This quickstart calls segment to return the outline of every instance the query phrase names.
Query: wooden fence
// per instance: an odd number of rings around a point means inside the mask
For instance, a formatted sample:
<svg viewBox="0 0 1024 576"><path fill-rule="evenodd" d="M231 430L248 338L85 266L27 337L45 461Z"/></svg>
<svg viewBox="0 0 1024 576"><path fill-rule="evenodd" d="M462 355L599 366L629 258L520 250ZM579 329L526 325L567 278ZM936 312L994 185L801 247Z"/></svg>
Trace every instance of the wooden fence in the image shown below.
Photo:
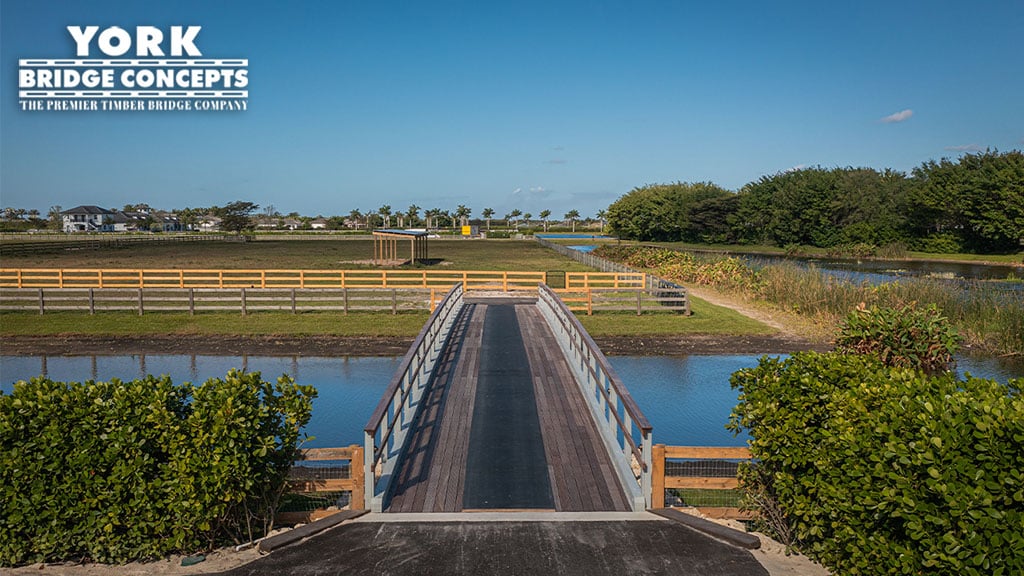
<svg viewBox="0 0 1024 576"><path fill-rule="evenodd" d="M534 271L458 271L436 270L300 270L170 269L96 269L48 268L0 268L0 288L262 288L439 288L447 290L455 283L462 283L465 290L534 290L546 280L546 273ZM598 273L568 273L576 281L586 283L608 282L608 274L604 280L598 278ZM611 282L636 283L624 277Z"/></svg>
<svg viewBox="0 0 1024 576"><path fill-rule="evenodd" d="M684 491L683 503L696 506L705 514L712 517L745 519L753 517L750 512L740 510L735 504L735 498L725 498L734 501L729 505L703 505L702 498L710 491L738 491L739 485L736 475L739 462L750 461L749 449L742 447L700 447L668 446L660 444L653 446L652 455L653 466L652 481L652 508L664 508L666 488ZM687 491L694 495L688 497Z"/></svg>
<svg viewBox="0 0 1024 576"><path fill-rule="evenodd" d="M364 488L363 447L356 445L342 448L333 448L305 449L301 451L302 457L291 469L288 480L289 492L295 495L312 496L309 500L315 502L317 493L350 492L349 508L353 510L364 509ZM279 523L305 523L333 514L339 510L328 510L328 505L307 510L299 510L278 512L275 517ZM303 464L310 462L329 462L327 466L309 466Z"/></svg>

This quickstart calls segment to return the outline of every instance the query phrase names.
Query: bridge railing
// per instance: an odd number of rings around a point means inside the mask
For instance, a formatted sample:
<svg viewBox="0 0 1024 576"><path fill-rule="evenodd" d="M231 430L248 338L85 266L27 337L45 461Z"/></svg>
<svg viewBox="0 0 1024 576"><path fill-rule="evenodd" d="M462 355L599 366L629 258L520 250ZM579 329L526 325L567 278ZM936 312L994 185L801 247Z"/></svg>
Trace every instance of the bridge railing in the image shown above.
<svg viewBox="0 0 1024 576"><path fill-rule="evenodd" d="M652 427L609 362L575 316L549 287L542 285L539 290L538 306L556 337L564 355L569 363L590 407L614 466L634 510L644 510L652 505Z"/></svg>
<svg viewBox="0 0 1024 576"><path fill-rule="evenodd" d="M282 509L275 514L275 521L282 523L305 523L334 514L343 501L338 494L345 492L350 493L348 504L351 510L361 510L365 504L364 490L363 446L352 445L347 447L319 448L304 449L300 451L300 456L290 470L287 482L288 490Z"/></svg>
<svg viewBox="0 0 1024 576"><path fill-rule="evenodd" d="M460 283L453 286L444 299L435 309L405 356L364 430L364 458L365 508L375 512L381 512L390 487L399 453L403 446L423 394L426 390L454 326L463 308L463 287Z"/></svg>

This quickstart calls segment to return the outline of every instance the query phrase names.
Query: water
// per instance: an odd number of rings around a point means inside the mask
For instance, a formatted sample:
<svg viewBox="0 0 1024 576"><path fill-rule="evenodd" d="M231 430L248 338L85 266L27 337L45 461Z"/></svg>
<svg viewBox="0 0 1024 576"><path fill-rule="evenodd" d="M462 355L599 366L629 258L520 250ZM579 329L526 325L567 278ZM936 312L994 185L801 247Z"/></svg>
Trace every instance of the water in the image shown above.
<svg viewBox="0 0 1024 576"><path fill-rule="evenodd" d="M1009 278L1020 278L1024 273L1023 268L1006 265L993 265L974 263L924 261L895 261L839 259L795 258L767 255L749 255L741 257L754 267L785 262L794 263L801 266L812 265L826 274L857 283L866 281L873 284L888 282L905 278L931 278L954 281L975 280L1001 280ZM1000 284L1009 289L1024 289L1024 282L1019 281Z"/></svg>
<svg viewBox="0 0 1024 576"><path fill-rule="evenodd" d="M362 430L401 361L399 357L352 357L330 358L300 357L234 357L167 355L127 355L123 356L0 356L0 390L10 394L13 382L37 376L44 372L52 379L60 381L107 380L113 377L129 380L151 374L169 374L174 382L200 382L212 377L221 377L234 367L260 372L268 380L287 373L300 383L315 385L319 392L307 432L316 437L306 447L327 447L362 444ZM729 387L729 377L735 370L756 366L759 355L710 355L673 357L611 357L610 361L653 426L655 442L673 445L737 446L745 444L746 436L735 437L724 428L738 394ZM960 358L959 371L1006 383L1009 378L1024 376L1024 367L996 359Z"/></svg>

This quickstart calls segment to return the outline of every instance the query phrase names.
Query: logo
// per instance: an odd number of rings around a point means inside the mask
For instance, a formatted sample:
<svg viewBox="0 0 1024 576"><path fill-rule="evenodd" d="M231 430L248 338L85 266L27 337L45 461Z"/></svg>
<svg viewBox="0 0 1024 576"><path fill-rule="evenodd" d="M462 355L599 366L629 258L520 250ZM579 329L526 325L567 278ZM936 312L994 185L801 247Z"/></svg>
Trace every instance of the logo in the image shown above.
<svg viewBox="0 0 1024 576"><path fill-rule="evenodd" d="M19 59L19 107L26 111L247 111L248 89L248 59L206 59L196 44L202 26L171 26L166 30L152 26L137 26L133 34L117 26L101 29L97 26L68 26L67 30L76 47L74 58L56 59ZM104 57L92 58L95 49Z"/></svg>

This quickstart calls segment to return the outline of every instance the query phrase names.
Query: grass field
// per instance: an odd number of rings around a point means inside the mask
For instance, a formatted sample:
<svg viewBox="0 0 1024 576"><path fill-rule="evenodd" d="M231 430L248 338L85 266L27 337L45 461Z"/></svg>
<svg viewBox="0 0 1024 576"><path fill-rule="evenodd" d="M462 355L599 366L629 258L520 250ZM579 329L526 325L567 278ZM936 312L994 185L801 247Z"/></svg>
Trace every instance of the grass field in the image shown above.
<svg viewBox="0 0 1024 576"><path fill-rule="evenodd" d="M74 312L55 312L42 315L25 312L0 313L0 337L74 335L103 336L248 335L315 336L319 335L340 336L413 337L419 332L428 316L428 312L412 312L395 315L383 313L354 313L347 315L325 312L299 314L264 312L243 316L237 313L211 312L190 316L186 313L148 313L142 316L126 312L108 312L91 315ZM758 335L774 333L774 329L728 309L694 298L691 305L694 314L688 317L667 312L647 313L641 316L628 313L600 313L593 316L579 316L586 329L594 336L644 336L694 334L715 334Z"/></svg>
<svg viewBox="0 0 1024 576"><path fill-rule="evenodd" d="M2 266L8 268L116 268L257 269L344 269L373 268L363 262L373 257L372 240L262 240L244 243L213 241L207 242L157 243L37 254L4 256ZM590 269L528 240L478 240L450 239L429 241L429 257L436 263L426 266L417 264L416 268L471 270L547 271L551 270L584 271Z"/></svg>

